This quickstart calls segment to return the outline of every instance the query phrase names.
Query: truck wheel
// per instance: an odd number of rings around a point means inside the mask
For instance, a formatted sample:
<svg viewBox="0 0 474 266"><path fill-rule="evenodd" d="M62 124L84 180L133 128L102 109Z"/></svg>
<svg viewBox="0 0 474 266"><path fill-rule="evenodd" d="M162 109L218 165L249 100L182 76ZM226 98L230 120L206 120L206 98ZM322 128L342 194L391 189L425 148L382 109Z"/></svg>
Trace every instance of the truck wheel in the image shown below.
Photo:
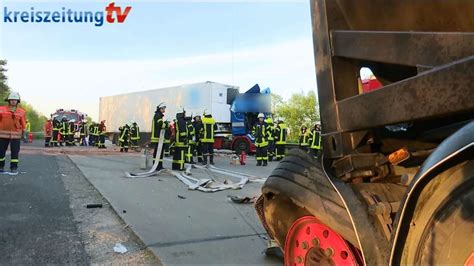
<svg viewBox="0 0 474 266"><path fill-rule="evenodd" d="M317 163L312 157L298 149L290 151L288 155L279 163L265 183L262 190L264 198L262 209L265 215L259 214L262 222L272 238L276 240L285 253L285 265L322 265L357 264L361 262L358 250L346 241L336 230L346 225L345 231L352 231L352 224L341 223L337 225L321 222L321 218L346 212L340 204L338 197L324 178L320 180L314 168ZM293 193L312 195L314 193L317 198L309 198L304 202L307 206L298 205L294 201ZM310 206L318 203L323 204L316 208L321 211L316 214L309 210L314 208ZM311 187L317 189L318 193L306 190L305 187ZM288 187L291 183L301 185L293 188ZM257 210L261 209L256 205Z"/></svg>
<svg viewBox="0 0 474 266"><path fill-rule="evenodd" d="M469 161L444 172L431 181L423 190L417 203L402 256L402 264L429 265L472 265L474 261L474 242L472 238L474 230L474 161Z"/></svg>
<svg viewBox="0 0 474 266"><path fill-rule="evenodd" d="M249 154L250 150L250 146L248 142L244 139L238 139L234 144L234 149L236 153L238 155L242 153L243 150L246 154Z"/></svg>

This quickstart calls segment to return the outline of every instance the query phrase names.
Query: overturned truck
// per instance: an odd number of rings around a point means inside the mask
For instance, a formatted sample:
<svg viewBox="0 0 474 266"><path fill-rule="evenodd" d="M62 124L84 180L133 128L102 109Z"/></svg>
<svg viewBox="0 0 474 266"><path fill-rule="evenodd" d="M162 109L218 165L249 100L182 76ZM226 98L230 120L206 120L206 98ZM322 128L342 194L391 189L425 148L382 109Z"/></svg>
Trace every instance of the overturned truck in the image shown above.
<svg viewBox="0 0 474 266"><path fill-rule="evenodd" d="M423 264L457 264L472 265L474 261L474 138L474 20L470 14L474 8L474 1L454 0L390 0L382 1L360 0L312 0L311 8L316 69L322 126L323 157L317 160L298 150L292 150L270 175L263 187L256 208L262 223L269 234L284 251L285 265L356 264L376 265ZM370 69L382 86L369 92L363 91L360 80L360 70L366 67Z"/></svg>

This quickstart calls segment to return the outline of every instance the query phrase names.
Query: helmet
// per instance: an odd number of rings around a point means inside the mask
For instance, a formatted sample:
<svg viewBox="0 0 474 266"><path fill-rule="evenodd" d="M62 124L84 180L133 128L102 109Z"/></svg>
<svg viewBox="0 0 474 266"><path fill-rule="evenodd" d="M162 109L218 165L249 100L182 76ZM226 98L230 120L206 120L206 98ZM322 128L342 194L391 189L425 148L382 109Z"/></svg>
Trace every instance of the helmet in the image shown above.
<svg viewBox="0 0 474 266"><path fill-rule="evenodd" d="M200 117L201 117L201 114L198 113L194 115L193 118Z"/></svg>
<svg viewBox="0 0 474 266"><path fill-rule="evenodd" d="M266 116L262 113L259 113L257 117L258 118L263 118Z"/></svg>
<svg viewBox="0 0 474 266"><path fill-rule="evenodd" d="M157 109L166 108L166 103L162 102L157 106Z"/></svg>
<svg viewBox="0 0 474 266"><path fill-rule="evenodd" d="M20 96L18 92L15 92L14 91L10 92L10 93L6 99L6 101L11 100L18 100L16 101L20 102Z"/></svg>
<svg viewBox="0 0 474 266"><path fill-rule="evenodd" d="M283 117L279 117L278 120L280 122L284 122L284 118Z"/></svg>

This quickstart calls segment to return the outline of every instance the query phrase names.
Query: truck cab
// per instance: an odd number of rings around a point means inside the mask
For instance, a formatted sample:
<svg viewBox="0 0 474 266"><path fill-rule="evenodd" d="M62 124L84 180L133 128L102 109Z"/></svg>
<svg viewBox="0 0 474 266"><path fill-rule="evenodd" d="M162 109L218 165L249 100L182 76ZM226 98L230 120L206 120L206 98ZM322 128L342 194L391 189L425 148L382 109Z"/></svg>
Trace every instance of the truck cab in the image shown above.
<svg viewBox="0 0 474 266"><path fill-rule="evenodd" d="M231 114L232 136L231 148L238 154L244 152L247 154L256 152L256 148L254 144L255 139L252 135L252 127L256 122L258 113L271 114L271 92L269 88L261 90L258 84L257 84L244 93L237 94L235 98L232 102L230 110Z"/></svg>

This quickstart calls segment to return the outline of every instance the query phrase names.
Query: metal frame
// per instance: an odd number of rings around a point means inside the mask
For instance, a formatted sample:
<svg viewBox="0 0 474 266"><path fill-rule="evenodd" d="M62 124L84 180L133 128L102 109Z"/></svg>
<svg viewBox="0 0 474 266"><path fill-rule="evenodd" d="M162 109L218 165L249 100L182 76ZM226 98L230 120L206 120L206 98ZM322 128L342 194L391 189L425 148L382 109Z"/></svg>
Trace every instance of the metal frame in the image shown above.
<svg viewBox="0 0 474 266"><path fill-rule="evenodd" d="M473 26L469 21L451 17L443 8L451 8L440 0L431 0L429 8L424 6L423 1L384 1L376 2L363 0L359 1L337 0L311 0L315 57L321 117L323 125L323 145L326 159L336 159L352 153L358 144L356 140L363 130L410 121L427 120L442 116L451 116L464 112L474 112L474 102L466 95L474 95L474 33L469 31ZM376 91L359 95L357 79L360 67L369 66L377 77L386 86ZM395 18L379 18L373 14L375 26L368 24L363 18L379 6L381 12L392 8ZM419 17L436 15L436 20L429 17L422 21L415 20L411 17L403 17L403 12L419 12ZM469 8L473 4L454 0L452 6ZM425 31L431 27L439 31ZM350 7L351 13L346 12Z"/></svg>

